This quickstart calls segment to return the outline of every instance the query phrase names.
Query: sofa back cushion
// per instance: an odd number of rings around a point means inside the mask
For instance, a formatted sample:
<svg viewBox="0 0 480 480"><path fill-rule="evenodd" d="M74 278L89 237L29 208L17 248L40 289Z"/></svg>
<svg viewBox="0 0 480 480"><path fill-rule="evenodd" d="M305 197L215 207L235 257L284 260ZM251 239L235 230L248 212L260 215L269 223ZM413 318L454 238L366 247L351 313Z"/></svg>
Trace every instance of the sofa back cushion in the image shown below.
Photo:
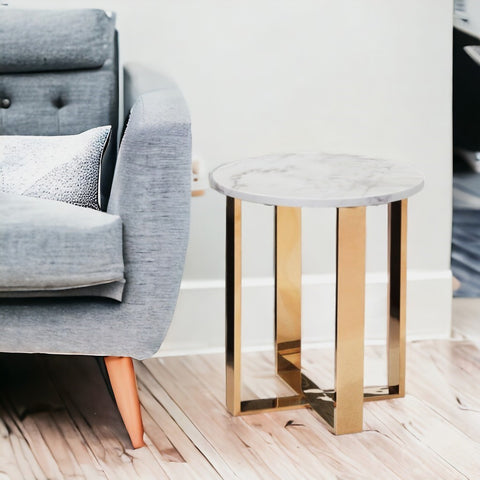
<svg viewBox="0 0 480 480"><path fill-rule="evenodd" d="M111 16L100 10L30 10L28 15L22 10L3 8L2 13L2 27L0 31L0 43L3 47L0 51L0 73L19 73L97 68L102 67L110 55L115 26Z"/></svg>
<svg viewBox="0 0 480 480"><path fill-rule="evenodd" d="M109 195L116 156L118 120L118 69L117 38L115 30L115 16L96 9L70 10L55 10L13 9L9 7L0 7L0 114L0 135L72 135L103 125L112 125L112 134L109 149L104 157L101 175L101 206L105 210Z"/></svg>

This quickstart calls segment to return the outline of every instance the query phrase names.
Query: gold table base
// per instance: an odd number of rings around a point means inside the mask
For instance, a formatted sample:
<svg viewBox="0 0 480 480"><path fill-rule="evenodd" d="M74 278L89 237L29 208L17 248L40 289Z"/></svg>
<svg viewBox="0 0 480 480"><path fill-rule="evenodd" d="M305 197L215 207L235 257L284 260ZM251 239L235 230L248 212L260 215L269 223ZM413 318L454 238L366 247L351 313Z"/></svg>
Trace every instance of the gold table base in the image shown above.
<svg viewBox="0 0 480 480"><path fill-rule="evenodd" d="M236 415L305 407L311 407L331 426L335 434L360 432L363 428L363 402L401 397L405 395L406 254L407 199L388 204L389 229L388 240L388 330L387 337L388 385L364 388L364 336L366 207L337 207L335 380L334 390L321 389L301 372L301 209L297 207L275 207L275 334L276 372L297 394L289 396L241 401L241 201L227 196L226 221L226 404L230 413Z"/></svg>

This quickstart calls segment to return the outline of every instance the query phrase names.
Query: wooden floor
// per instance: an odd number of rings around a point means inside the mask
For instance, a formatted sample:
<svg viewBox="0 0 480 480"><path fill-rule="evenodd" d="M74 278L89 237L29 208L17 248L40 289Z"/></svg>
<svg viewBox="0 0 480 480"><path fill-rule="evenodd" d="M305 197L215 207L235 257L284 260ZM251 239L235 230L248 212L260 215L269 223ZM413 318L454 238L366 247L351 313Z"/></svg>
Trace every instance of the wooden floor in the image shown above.
<svg viewBox="0 0 480 480"><path fill-rule="evenodd" d="M146 433L146 447L136 450L128 449L129 441L95 359L83 357L0 355L0 479L220 479L339 479L344 480L385 479L480 479L480 352L474 343L462 339L454 340L412 342L408 345L407 394L404 399L366 403L364 433L334 437L314 412L305 409L233 418L225 412L223 355L209 355L155 359L136 364ZM247 355L244 369L255 374L246 378L244 397L254 397L253 390L263 396L283 387L272 376L273 367L268 352ZM308 374L321 385L332 386L332 352L328 349L305 351L304 366ZM384 375L384 348L367 347L367 379L373 383L381 381ZM478 330L480 334L480 300L475 306L455 304L457 317L470 309L472 318L478 313Z"/></svg>
<svg viewBox="0 0 480 480"><path fill-rule="evenodd" d="M455 298L453 301L453 334L454 338L459 339L469 340L474 343L480 348L480 298Z"/></svg>

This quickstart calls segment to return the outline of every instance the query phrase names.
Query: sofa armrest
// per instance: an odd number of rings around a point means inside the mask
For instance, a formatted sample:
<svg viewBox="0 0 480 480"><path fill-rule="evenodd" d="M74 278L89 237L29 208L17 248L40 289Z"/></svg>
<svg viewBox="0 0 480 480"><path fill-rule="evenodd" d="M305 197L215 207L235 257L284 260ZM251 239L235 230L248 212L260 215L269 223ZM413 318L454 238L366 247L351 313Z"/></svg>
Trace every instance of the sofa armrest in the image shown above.
<svg viewBox="0 0 480 480"><path fill-rule="evenodd" d="M121 216L124 227L124 255L126 284L123 302L145 305L145 315L157 317L156 327L158 332L158 320L161 320L164 332L168 327L175 307L182 275L189 230L191 166L191 127L188 109L181 93L172 81L164 78L158 81L156 90L140 95L133 105L119 150L107 212ZM135 86L130 82L129 92ZM138 86L132 90L139 92Z"/></svg>
<svg viewBox="0 0 480 480"><path fill-rule="evenodd" d="M123 78L124 104L123 108L124 114L124 118L127 119L134 104L141 95L155 91L167 89L175 90L179 93L178 88L172 80L167 76L156 70L150 68L142 64L132 62L124 65L123 72Z"/></svg>

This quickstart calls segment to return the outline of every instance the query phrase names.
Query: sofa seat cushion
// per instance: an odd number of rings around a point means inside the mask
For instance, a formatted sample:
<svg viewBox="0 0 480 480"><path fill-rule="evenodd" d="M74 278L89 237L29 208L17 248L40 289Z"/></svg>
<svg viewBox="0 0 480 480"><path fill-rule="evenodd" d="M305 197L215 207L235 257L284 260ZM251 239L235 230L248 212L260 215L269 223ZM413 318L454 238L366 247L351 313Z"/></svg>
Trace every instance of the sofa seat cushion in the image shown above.
<svg viewBox="0 0 480 480"><path fill-rule="evenodd" d="M102 212L57 201L33 198L9 193L0 192L0 292L23 292L22 296L29 291L62 291L70 289L78 289L117 282L123 286L124 280L124 270L122 246L122 223L120 217Z"/></svg>

